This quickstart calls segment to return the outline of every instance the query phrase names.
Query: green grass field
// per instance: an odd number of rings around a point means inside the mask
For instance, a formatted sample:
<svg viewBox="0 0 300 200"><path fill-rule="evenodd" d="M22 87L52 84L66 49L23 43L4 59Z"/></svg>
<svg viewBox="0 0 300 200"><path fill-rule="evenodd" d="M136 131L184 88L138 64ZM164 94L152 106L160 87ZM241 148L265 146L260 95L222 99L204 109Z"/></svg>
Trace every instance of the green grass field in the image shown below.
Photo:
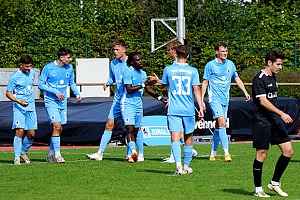
<svg viewBox="0 0 300 200"><path fill-rule="evenodd" d="M199 199L218 199L222 200L231 199L258 199L253 194L252 164L256 152L252 147L252 143L230 143L230 150L233 159L233 163L217 162L209 162L210 144L194 145L199 154L192 162L193 173L188 175L172 176L175 170L175 164L167 164L161 163L162 159L168 156L170 150L168 146L153 147L145 146L145 161L140 163L123 163L126 147L111 147L107 148L103 161L94 161L86 159L85 154L97 152L96 148L76 149L62 149L61 153L66 160L66 164L44 163L47 150L30 150L28 156L33 161L30 165L12 166L13 151L0 151L0 199L102 199ZM280 197L273 192L268 190L267 185L272 177L274 166L280 154L278 147L271 147L263 168L263 186L266 192L271 195L271 199L300 199L300 192L298 191L300 162L299 154L300 142L293 142L295 153L281 180L283 190L290 195L286 198Z"/></svg>

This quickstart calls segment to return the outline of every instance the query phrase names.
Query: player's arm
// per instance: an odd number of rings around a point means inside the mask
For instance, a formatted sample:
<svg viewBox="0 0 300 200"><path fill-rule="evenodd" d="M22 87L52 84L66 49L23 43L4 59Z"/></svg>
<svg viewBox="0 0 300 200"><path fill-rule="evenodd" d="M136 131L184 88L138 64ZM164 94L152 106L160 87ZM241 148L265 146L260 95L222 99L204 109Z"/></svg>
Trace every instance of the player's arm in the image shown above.
<svg viewBox="0 0 300 200"><path fill-rule="evenodd" d="M133 93L141 89L146 87L147 86L148 86L156 84L157 81L156 78L149 76L145 82L139 85L133 86L131 85L133 84L125 84L125 87L128 93Z"/></svg>
<svg viewBox="0 0 300 200"><path fill-rule="evenodd" d="M250 96L245 88L244 84L241 79L237 76L236 78L235 76L235 80L240 89L243 91L246 98L246 101L249 101L250 100Z"/></svg>
<svg viewBox="0 0 300 200"><path fill-rule="evenodd" d="M112 64L111 63L110 73L109 74L109 78L107 82L103 84L103 86L104 92L107 88L107 87L111 85L116 82L115 80L115 76L113 70Z"/></svg>
<svg viewBox="0 0 300 200"><path fill-rule="evenodd" d="M204 110L203 103L204 105L201 95L201 91L199 86L197 85L193 85L194 95L198 104L198 105L200 109L198 114L199 120L202 120L204 117Z"/></svg>
<svg viewBox="0 0 300 200"><path fill-rule="evenodd" d="M80 93L77 88L76 85L75 81L74 80L74 70L71 74L69 81L70 87L73 92L76 96L76 100L77 98L76 102L79 103L80 103L82 99Z"/></svg>
<svg viewBox="0 0 300 200"><path fill-rule="evenodd" d="M208 84L208 80L206 79L204 79L202 83L201 96L202 103L203 107L203 112L207 111L206 110L206 107L204 101L204 99L206 92Z"/></svg>
<svg viewBox="0 0 300 200"><path fill-rule="evenodd" d="M46 91L50 93L53 93L58 97L62 95L63 97L63 94L58 90L54 88L50 87L47 85L47 81L48 73L46 67L43 68L45 69L43 69L40 77L39 78L38 84L38 88L44 91Z"/></svg>
<svg viewBox="0 0 300 200"><path fill-rule="evenodd" d="M12 93L12 92L7 90L6 93L6 97L12 101L17 103L24 107L26 107L30 104L28 103L24 100L19 100L16 98L15 97Z"/></svg>
<svg viewBox="0 0 300 200"><path fill-rule="evenodd" d="M292 123L293 121L293 120L290 116L279 109L270 102L266 97L267 96L260 96L259 99L260 104L268 110L276 114L278 114L285 123Z"/></svg>
<svg viewBox="0 0 300 200"><path fill-rule="evenodd" d="M164 97L160 96L156 93L157 92L153 90L151 86L146 86L145 89L149 95L158 100L164 103L165 104L169 103L168 102L165 98L164 100Z"/></svg>

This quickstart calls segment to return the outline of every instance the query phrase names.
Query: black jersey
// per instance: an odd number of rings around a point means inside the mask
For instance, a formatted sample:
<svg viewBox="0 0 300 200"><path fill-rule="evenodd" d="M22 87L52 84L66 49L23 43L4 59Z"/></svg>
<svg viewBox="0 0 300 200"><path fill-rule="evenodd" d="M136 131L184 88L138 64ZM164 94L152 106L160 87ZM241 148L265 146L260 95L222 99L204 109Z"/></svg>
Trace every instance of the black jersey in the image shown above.
<svg viewBox="0 0 300 200"><path fill-rule="evenodd" d="M270 76L262 70L253 78L252 84L253 104L253 121L254 125L268 125L277 124L279 120L277 115L274 113L268 110L260 104L259 97L264 96L274 105L276 106L277 100L277 95L278 87L275 75Z"/></svg>

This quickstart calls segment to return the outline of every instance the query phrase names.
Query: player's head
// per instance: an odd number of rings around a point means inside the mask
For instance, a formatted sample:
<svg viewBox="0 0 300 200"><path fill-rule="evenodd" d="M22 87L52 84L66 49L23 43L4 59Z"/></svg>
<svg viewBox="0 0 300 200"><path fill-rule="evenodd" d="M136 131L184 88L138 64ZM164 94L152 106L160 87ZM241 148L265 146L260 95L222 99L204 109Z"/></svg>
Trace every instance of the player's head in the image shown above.
<svg viewBox="0 0 300 200"><path fill-rule="evenodd" d="M179 41L175 40L171 42L166 45L168 55L174 60L176 60L177 57L176 52L176 48L181 45L183 44Z"/></svg>
<svg viewBox="0 0 300 200"><path fill-rule="evenodd" d="M127 46L125 41L121 39L118 39L114 41L112 45L113 49L114 49L114 53L115 57L122 60L126 58L126 50Z"/></svg>
<svg viewBox="0 0 300 200"><path fill-rule="evenodd" d="M215 51L217 55L219 60L222 62L223 62L227 59L228 53L228 44L224 42L218 42L215 46Z"/></svg>
<svg viewBox="0 0 300 200"><path fill-rule="evenodd" d="M58 58L62 63L64 65L69 65L71 63L72 59L72 51L69 49L65 47L61 47L58 51L57 54Z"/></svg>
<svg viewBox="0 0 300 200"><path fill-rule="evenodd" d="M267 68L268 67L270 67L271 72L276 74L277 73L282 69L282 65L285 58L285 54L282 52L274 50L272 50L266 54L265 60Z"/></svg>
<svg viewBox="0 0 300 200"><path fill-rule="evenodd" d="M187 59L189 55L189 48L185 45L181 45L177 47L176 50L177 58L180 59Z"/></svg>
<svg viewBox="0 0 300 200"><path fill-rule="evenodd" d="M141 54L138 52L133 52L129 54L127 60L127 65L130 66L131 66L136 69L142 69L143 65L142 58Z"/></svg>
<svg viewBox="0 0 300 200"><path fill-rule="evenodd" d="M33 60L29 55L25 55L21 57L20 60L20 70L24 73L28 73L32 67L33 61Z"/></svg>

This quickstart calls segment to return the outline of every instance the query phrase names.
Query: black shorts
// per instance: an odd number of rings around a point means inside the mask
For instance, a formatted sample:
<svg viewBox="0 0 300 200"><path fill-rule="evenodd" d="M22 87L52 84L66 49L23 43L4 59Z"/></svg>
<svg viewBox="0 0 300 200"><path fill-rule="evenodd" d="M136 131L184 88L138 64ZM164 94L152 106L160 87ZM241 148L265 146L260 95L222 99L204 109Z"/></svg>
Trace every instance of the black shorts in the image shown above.
<svg viewBox="0 0 300 200"><path fill-rule="evenodd" d="M274 145L276 145L287 142L291 140L287 131L284 126L280 123L277 123L279 124L265 126L261 126L253 125L252 129L253 143L253 148L260 149L269 149L269 144Z"/></svg>

